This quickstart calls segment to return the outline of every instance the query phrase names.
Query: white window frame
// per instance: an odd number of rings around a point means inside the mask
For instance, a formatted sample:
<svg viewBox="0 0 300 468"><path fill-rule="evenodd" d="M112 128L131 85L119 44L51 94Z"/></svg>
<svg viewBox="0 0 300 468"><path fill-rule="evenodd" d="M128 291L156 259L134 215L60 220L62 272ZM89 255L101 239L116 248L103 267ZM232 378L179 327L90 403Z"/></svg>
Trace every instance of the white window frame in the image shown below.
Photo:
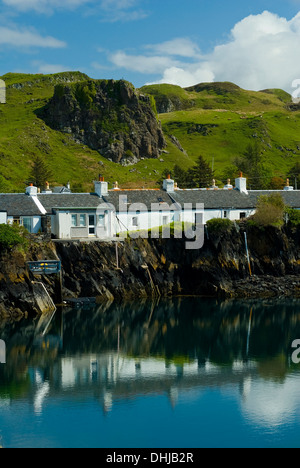
<svg viewBox="0 0 300 468"><path fill-rule="evenodd" d="M79 226L82 227L86 227L87 223L86 225L86 214L80 214L79 219Z"/></svg>
<svg viewBox="0 0 300 468"><path fill-rule="evenodd" d="M71 217L71 226L74 228L78 227L78 221L77 214L72 214Z"/></svg>

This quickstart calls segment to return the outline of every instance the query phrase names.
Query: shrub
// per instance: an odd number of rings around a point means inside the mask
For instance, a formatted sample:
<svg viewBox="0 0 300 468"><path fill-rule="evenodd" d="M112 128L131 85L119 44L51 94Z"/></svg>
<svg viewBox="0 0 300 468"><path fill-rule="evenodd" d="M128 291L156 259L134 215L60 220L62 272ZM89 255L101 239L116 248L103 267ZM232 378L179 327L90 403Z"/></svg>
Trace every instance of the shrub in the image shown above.
<svg viewBox="0 0 300 468"><path fill-rule="evenodd" d="M300 224L300 210L298 210L288 207L286 207L285 212L288 218L289 223L293 226L299 226Z"/></svg>
<svg viewBox="0 0 300 468"><path fill-rule="evenodd" d="M210 220L207 223L207 227L210 233L221 233L230 232L233 227L233 223L232 221L228 219L215 218Z"/></svg>
<svg viewBox="0 0 300 468"><path fill-rule="evenodd" d="M2 224L0 227L0 250L9 250L16 246L21 246L25 247L27 244L27 238L25 229L16 225L10 225Z"/></svg>
<svg viewBox="0 0 300 468"><path fill-rule="evenodd" d="M263 226L272 226L279 227L283 226L284 222L284 214L286 206L282 197L280 194L275 193L268 195L264 195L259 198L256 212L253 219L256 225Z"/></svg>

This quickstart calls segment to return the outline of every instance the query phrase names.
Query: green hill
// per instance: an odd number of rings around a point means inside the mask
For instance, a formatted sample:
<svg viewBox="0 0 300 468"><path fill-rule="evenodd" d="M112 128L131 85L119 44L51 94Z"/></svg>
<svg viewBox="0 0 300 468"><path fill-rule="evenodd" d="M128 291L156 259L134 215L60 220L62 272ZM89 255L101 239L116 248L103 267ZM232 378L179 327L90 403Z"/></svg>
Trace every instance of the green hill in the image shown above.
<svg viewBox="0 0 300 468"><path fill-rule="evenodd" d="M265 90L261 92L246 91L231 83L205 83L186 89L170 85L156 85L144 87L137 91L141 95L150 95L154 97L167 144L166 148L158 159L143 159L136 164L129 166L124 166L110 161L70 134L56 130L45 123L41 116L41 111L49 102L54 94L55 86L88 81L89 77L79 72L71 72L52 75L39 75L9 74L1 77L7 84L7 104L0 104L0 191L23 191L34 159L38 155L44 159L54 174L52 182L55 186L70 182L73 190L91 190L93 186L92 182L101 173L112 184L116 179L121 186L128 188L141 187L155 187L167 169L172 169L175 164L187 169L193 165L199 155L203 155L208 161L214 163L217 179L223 180L225 168L244 152L249 143L259 142L267 167L272 175L285 177L291 167L300 161L300 111L297 106L288 107L292 97L280 90Z"/></svg>

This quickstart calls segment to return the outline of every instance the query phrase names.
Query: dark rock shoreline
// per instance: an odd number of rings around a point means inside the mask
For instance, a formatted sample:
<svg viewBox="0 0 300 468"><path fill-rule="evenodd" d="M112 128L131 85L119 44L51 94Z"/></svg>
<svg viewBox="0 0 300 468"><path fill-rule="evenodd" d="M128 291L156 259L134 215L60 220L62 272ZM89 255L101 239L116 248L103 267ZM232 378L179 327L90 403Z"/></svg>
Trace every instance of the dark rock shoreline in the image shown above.
<svg viewBox="0 0 300 468"><path fill-rule="evenodd" d="M51 276L33 278L26 266L28 260L60 259L62 263L63 298L96 297L98 302L137 300L142 298L182 296L203 296L231 298L300 297L300 229L292 229L285 227L281 229L268 228L263 231L252 227L247 230L250 254L252 277L250 277L246 254L243 229L220 233L211 233L206 237L204 247L200 250L185 250L185 239L129 239L118 243L118 266L115 242L67 242L33 243L25 254L17 251L0 254L0 317L17 317L27 315L35 316L42 313L35 299L32 280L42 282L51 296L57 304L62 301L59 297L59 278Z"/></svg>

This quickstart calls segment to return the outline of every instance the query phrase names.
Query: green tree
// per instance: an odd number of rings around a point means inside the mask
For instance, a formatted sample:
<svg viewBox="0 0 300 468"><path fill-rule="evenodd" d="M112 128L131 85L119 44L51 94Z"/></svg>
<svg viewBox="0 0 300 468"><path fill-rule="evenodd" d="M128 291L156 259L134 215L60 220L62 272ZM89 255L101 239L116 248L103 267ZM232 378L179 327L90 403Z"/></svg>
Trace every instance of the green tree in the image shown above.
<svg viewBox="0 0 300 468"><path fill-rule="evenodd" d="M297 162L290 170L288 174L289 179L290 177L291 185L295 184L295 188L300 188L300 162Z"/></svg>
<svg viewBox="0 0 300 468"><path fill-rule="evenodd" d="M30 183L32 183L36 186L42 188L44 188L46 183L51 181L53 177L52 171L48 168L47 164L44 161L40 156L38 156L34 159L32 168L28 178Z"/></svg>
<svg viewBox="0 0 300 468"><path fill-rule="evenodd" d="M187 171L187 188L194 188L192 187L204 188L208 187L212 185L212 181L214 178L214 172L209 164L202 156L199 156L195 165L195 166Z"/></svg>
<svg viewBox="0 0 300 468"><path fill-rule="evenodd" d="M265 162L261 149L260 145L256 142L253 144L249 144L246 149L242 156L235 160L235 165L247 176L248 180L248 185L250 189L255 190L265 189L269 188L271 177L272 179L272 172Z"/></svg>
<svg viewBox="0 0 300 468"><path fill-rule="evenodd" d="M167 178L169 174L170 176L171 174L171 178L178 184L179 188L186 188L187 182L187 171L182 168L178 165L175 165L173 169L167 169L163 171L162 178L160 182L160 186L162 184L163 180Z"/></svg>

